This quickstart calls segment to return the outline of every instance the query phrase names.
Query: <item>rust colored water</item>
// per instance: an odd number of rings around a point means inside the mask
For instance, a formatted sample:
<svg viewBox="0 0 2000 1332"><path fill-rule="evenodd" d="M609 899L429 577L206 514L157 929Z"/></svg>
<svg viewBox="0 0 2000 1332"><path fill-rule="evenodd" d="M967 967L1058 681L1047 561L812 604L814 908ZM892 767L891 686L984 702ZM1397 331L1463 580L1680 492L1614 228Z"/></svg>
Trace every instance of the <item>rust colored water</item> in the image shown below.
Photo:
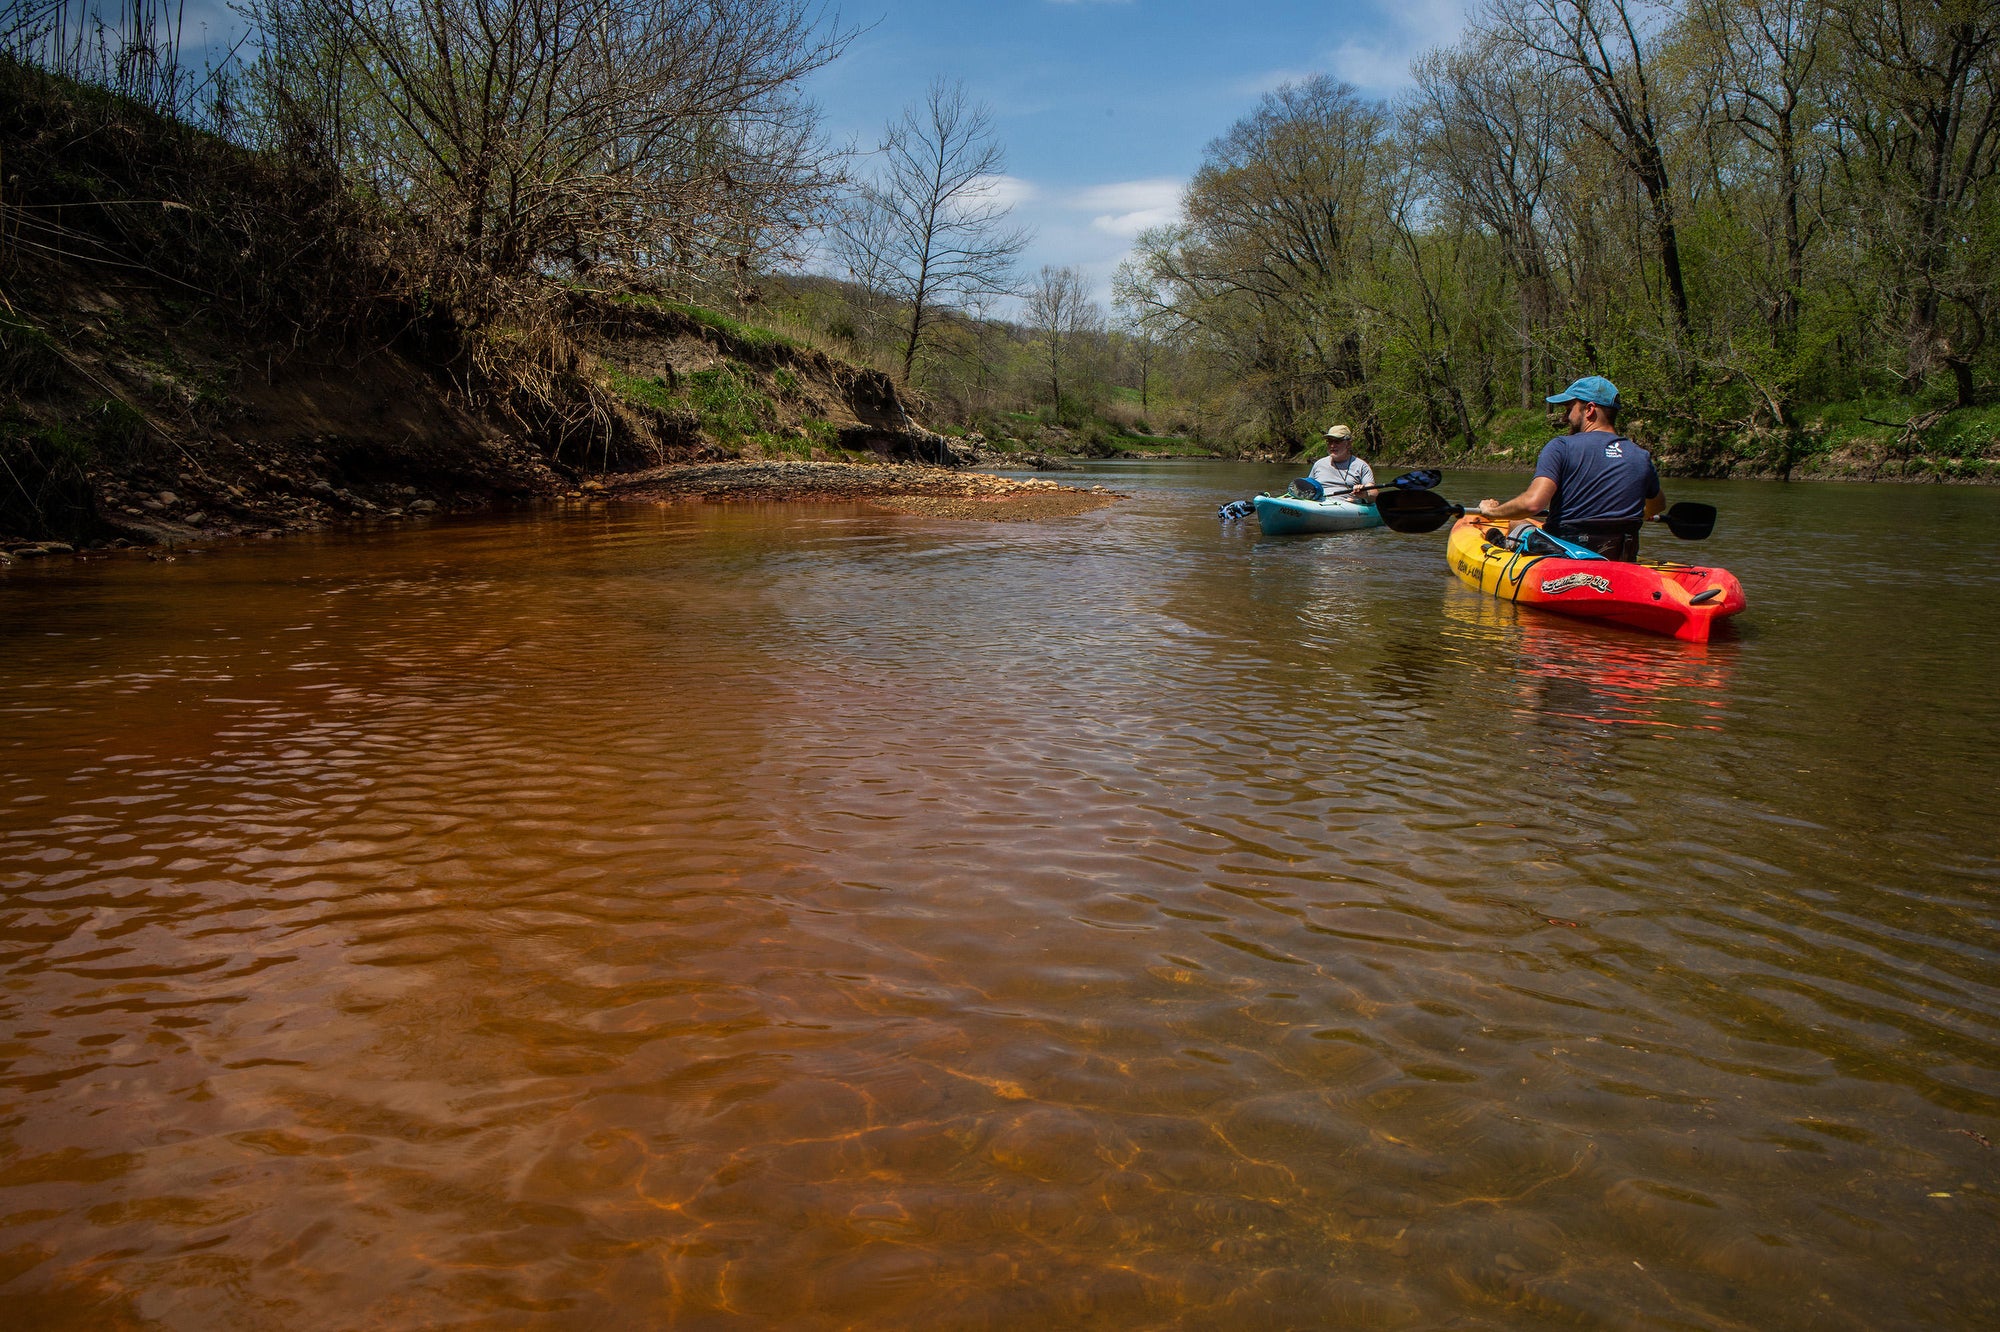
<svg viewBox="0 0 2000 1332"><path fill-rule="evenodd" d="M41 1328L1256 1327L1979 1328L2000 1323L2000 972L2000 704L2000 574L1987 556L2000 493L1831 487L1679 486L1725 508L1707 555L1734 568L1752 596L1740 634L1701 648L1554 621L1481 600L1446 576L1439 537L1266 538L1217 528L1213 506L1281 475L1186 466L1110 470L1136 498L1070 525L955 525L834 508L637 508L537 514L0 576L0 1287L8 1326Z"/></svg>

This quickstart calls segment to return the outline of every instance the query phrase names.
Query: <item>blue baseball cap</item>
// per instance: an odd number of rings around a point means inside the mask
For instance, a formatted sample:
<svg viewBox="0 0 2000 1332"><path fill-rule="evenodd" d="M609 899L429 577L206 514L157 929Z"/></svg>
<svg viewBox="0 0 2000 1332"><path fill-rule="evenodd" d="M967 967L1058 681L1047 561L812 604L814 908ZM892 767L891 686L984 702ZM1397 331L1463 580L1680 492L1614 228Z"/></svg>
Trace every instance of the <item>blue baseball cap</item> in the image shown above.
<svg viewBox="0 0 2000 1332"><path fill-rule="evenodd" d="M1586 376L1575 381L1559 394L1547 397L1546 401L1551 404L1559 404L1571 401L1581 401L1607 407L1617 406L1618 391L1615 385L1601 376Z"/></svg>

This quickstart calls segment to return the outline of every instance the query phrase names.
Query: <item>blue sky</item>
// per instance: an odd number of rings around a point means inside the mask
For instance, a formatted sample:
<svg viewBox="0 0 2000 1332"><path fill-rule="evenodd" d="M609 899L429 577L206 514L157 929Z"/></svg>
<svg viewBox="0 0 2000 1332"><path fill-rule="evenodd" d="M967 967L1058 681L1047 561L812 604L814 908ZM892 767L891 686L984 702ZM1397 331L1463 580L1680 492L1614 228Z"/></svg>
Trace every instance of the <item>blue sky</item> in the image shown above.
<svg viewBox="0 0 2000 1332"><path fill-rule="evenodd" d="M1453 40L1463 27L1467 0L852 0L831 0L846 25L866 28L841 59L812 78L808 91L822 104L834 140L872 149L887 121L939 76L961 80L973 97L988 104L1009 159L1003 191L1036 234L1023 266L1072 264L1082 269L1105 299L1113 271L1139 230L1171 218L1180 189L1199 164L1204 147L1281 83L1324 71L1372 95L1393 96L1409 86L1409 62L1428 48ZM186 0L186 43L192 47L241 27L225 0Z"/></svg>
<svg viewBox="0 0 2000 1332"><path fill-rule="evenodd" d="M871 148L886 121L938 76L962 80L973 97L988 104L1008 157L1007 195L1038 236L1023 262L1030 271L1044 264L1074 264L1086 272L1102 296L1137 230L1170 219L1179 190L1199 165L1204 147L1281 83L1324 71L1367 93L1389 97L1408 87L1411 58L1456 36L1464 24L1465 0L1238 0L841 0L843 21L869 27L840 61L814 77L811 87L836 138Z"/></svg>

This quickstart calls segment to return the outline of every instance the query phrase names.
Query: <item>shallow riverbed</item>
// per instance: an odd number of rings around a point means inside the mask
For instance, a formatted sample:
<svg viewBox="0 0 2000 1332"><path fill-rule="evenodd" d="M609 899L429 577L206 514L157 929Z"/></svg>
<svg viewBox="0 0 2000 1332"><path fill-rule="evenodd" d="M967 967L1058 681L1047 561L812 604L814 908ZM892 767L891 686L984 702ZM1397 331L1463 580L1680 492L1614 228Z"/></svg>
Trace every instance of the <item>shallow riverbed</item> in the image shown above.
<svg viewBox="0 0 2000 1332"><path fill-rule="evenodd" d="M2000 491L1905 487L1676 483L1724 512L1705 549L1651 536L1647 553L1715 559L1740 575L1751 602L1736 631L1704 648L1564 621L1483 600L1448 577L1439 534L1266 538L1213 512L1289 471L1180 463L1104 465L1081 477L1134 498L1061 524L962 523L836 506L598 505L0 575L0 1291L16 1327L1252 1327L1983 1328L2000 1322L2000 701L2000 570L1988 552ZM1511 494L1522 478L1451 476L1448 495Z"/></svg>

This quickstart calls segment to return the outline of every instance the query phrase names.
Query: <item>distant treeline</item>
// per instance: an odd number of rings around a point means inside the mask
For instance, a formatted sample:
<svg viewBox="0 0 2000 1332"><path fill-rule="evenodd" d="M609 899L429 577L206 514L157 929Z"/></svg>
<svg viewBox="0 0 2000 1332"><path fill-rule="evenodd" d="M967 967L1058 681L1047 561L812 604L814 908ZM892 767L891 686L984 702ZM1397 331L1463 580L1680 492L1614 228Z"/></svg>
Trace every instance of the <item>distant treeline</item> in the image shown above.
<svg viewBox="0 0 2000 1332"><path fill-rule="evenodd" d="M1831 420L1877 427L1907 453L1944 417L1991 401L2000 360L2000 4L1973 0L1493 0L1460 44L1424 56L1408 96L1383 103L1325 77L1284 86L1212 144L1186 195L1183 221L1145 234L1119 282L1120 304L1189 357L1191 380L1255 438L1300 442L1330 413L1354 421L1373 447L1429 438L1458 453L1490 450L1497 430L1580 373L1607 374L1686 465L1726 467L1749 451L1776 472L1820 444Z"/></svg>

